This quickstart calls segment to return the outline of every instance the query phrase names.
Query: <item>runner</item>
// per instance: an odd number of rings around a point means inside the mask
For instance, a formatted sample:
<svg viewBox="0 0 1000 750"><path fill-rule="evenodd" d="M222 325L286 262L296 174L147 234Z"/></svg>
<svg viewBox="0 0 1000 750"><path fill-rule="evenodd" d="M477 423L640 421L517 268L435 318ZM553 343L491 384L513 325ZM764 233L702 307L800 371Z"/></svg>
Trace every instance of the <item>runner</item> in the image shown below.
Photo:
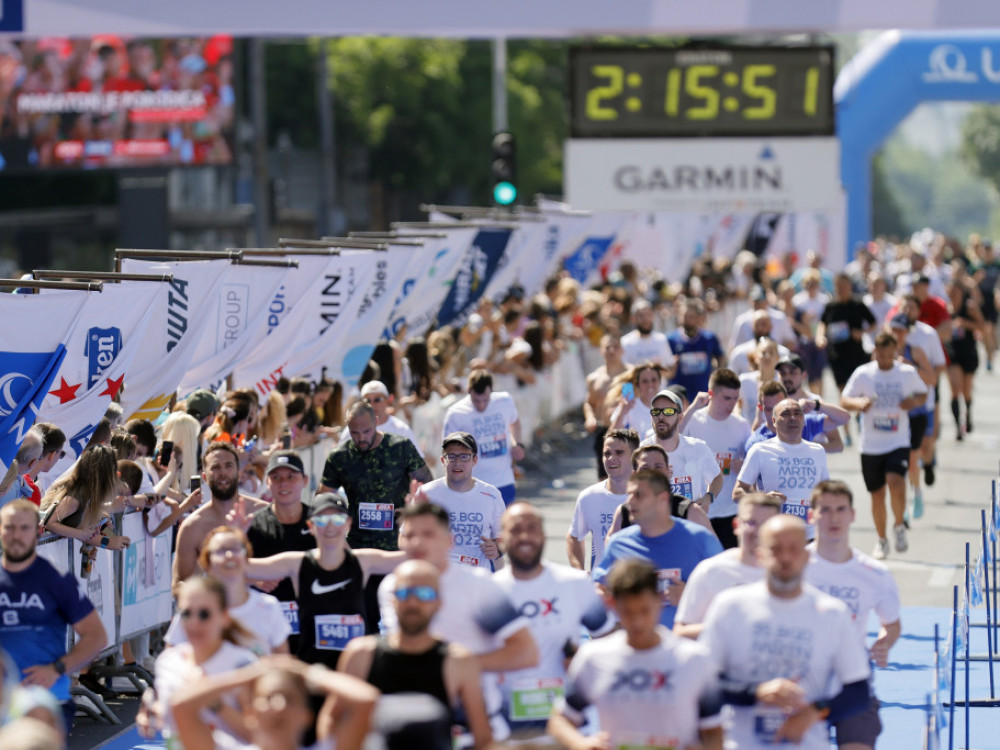
<svg viewBox="0 0 1000 750"><path fill-rule="evenodd" d="M606 407L607 396L615 378L623 373L627 367L622 360L622 351L620 340L616 334L608 333L602 336L600 346L605 363L586 376L587 398L583 405L586 431L594 433L594 451L596 456L599 481L607 477L603 463L604 436L608 430L609 411Z"/></svg>

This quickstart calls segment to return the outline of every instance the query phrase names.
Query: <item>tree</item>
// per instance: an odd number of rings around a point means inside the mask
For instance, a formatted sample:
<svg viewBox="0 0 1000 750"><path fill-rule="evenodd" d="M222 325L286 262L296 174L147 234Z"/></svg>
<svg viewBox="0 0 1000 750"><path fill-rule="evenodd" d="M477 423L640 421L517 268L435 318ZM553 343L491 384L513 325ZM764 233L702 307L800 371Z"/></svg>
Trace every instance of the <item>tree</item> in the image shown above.
<svg viewBox="0 0 1000 750"><path fill-rule="evenodd" d="M982 104L972 108L963 124L962 137L962 155L973 170L993 185L995 189L1000 190L1000 108L992 105Z"/></svg>

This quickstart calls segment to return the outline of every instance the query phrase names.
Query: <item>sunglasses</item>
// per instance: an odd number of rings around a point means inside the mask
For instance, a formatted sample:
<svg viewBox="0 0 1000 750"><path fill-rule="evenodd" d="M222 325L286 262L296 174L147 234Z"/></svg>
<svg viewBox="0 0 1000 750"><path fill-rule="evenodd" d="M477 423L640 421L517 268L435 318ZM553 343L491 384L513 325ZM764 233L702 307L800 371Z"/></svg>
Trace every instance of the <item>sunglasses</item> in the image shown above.
<svg viewBox="0 0 1000 750"><path fill-rule="evenodd" d="M318 528L324 528L330 525L341 527L345 525L348 520L348 515L341 513L335 513L335 514L315 516L309 520Z"/></svg>
<svg viewBox="0 0 1000 750"><path fill-rule="evenodd" d="M430 602L437 601L439 597L438 593L432 586L410 586L396 589L394 593L397 599L403 601L414 597L421 602Z"/></svg>
<svg viewBox="0 0 1000 750"><path fill-rule="evenodd" d="M444 457L448 463L454 463L458 462L463 463L468 463L473 458L473 454L454 454L448 453Z"/></svg>
<svg viewBox="0 0 1000 750"><path fill-rule="evenodd" d="M673 416L679 413L679 409L675 407L666 407L662 408L652 408L648 411L652 417L656 417L662 414L663 415L669 417Z"/></svg>
<svg viewBox="0 0 1000 750"><path fill-rule="evenodd" d="M185 609L180 612L181 619L185 621L189 621L194 618L202 622L208 621L213 615L211 611L204 608L195 610L191 609Z"/></svg>
<svg viewBox="0 0 1000 750"><path fill-rule="evenodd" d="M231 547L215 549L210 551L210 556L219 558L223 558L227 556L227 554L231 554L235 557L242 557L246 555L246 548L242 547Z"/></svg>

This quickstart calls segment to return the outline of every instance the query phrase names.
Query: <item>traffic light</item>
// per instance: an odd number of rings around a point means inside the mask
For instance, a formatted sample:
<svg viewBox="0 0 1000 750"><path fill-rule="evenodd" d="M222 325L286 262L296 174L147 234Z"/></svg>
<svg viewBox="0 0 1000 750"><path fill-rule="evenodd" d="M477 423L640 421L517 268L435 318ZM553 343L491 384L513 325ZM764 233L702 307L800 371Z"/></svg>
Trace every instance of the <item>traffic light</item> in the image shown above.
<svg viewBox="0 0 1000 750"><path fill-rule="evenodd" d="M516 157L515 141L513 135L508 132L499 132L493 137L492 148L491 179L492 183L493 199L497 205L506 206L514 203L517 198L516 175L515 167Z"/></svg>

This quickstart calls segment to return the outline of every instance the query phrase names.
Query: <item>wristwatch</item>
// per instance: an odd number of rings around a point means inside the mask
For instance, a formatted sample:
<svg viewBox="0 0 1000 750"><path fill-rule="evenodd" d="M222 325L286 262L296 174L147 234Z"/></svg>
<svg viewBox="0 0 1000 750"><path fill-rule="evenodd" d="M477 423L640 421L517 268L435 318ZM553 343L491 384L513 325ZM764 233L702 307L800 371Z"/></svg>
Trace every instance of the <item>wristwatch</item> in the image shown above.
<svg viewBox="0 0 1000 750"><path fill-rule="evenodd" d="M66 674L67 669L65 664L61 659L57 659L51 665L55 672L61 676Z"/></svg>
<svg viewBox="0 0 1000 750"><path fill-rule="evenodd" d="M821 411L821 405L820 398L819 400L818 398L814 400L815 409L813 409L817 412Z"/></svg>
<svg viewBox="0 0 1000 750"><path fill-rule="evenodd" d="M103 548L108 548L108 547L110 543L110 538L107 536L102 536L101 538L100 547Z"/></svg>

